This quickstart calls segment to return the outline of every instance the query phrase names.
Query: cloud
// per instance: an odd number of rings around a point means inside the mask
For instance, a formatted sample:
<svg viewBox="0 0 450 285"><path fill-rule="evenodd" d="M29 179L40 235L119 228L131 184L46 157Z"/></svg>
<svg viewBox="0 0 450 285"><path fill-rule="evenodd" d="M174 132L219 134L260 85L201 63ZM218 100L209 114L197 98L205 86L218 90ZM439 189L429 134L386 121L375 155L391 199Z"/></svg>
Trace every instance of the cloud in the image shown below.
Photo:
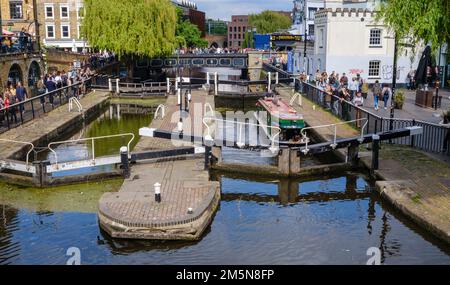
<svg viewBox="0 0 450 285"><path fill-rule="evenodd" d="M198 7L198 9L205 12L207 18L218 19L230 21L232 15L243 15L255 13L258 13L264 10L291 11L293 8L293 0L277 0L275 1L259 0L194 0Z"/></svg>

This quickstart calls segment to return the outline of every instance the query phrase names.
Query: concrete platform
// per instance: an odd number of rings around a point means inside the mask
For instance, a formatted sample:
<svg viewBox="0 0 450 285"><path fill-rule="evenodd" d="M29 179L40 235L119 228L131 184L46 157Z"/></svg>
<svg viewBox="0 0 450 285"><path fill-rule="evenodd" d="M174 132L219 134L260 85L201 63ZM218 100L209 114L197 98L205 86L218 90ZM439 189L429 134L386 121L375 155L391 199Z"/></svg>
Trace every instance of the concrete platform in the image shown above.
<svg viewBox="0 0 450 285"><path fill-rule="evenodd" d="M211 221L220 201L220 186L218 182L210 182L208 171L203 170L204 162L200 159L193 160L172 161L150 164L141 164L133 167L133 175L131 179L125 181L119 193L108 193L103 195L99 204L99 219L101 227L114 238L170 240L198 240ZM161 193L162 199L161 203L155 202L154 183L162 183ZM192 213L188 213L188 208L192 208Z"/></svg>
<svg viewBox="0 0 450 285"><path fill-rule="evenodd" d="M209 225L220 202L220 184L209 180L209 171L204 169L204 158L194 157L179 157L172 160L143 162L132 166L130 179L125 180L118 193L107 193L102 196L99 202L99 221L101 228L114 238L159 240L199 240ZM196 108L190 108L190 122L186 122L185 134L191 133L191 126L201 126L205 101L214 106L214 98L201 91L195 91L192 95L192 106L197 103ZM175 130L179 116L176 96L168 96L166 103L166 116L162 119L154 120L149 127L170 131ZM177 147L171 141L157 138L142 137L135 148L136 152L155 150L173 149ZM161 203L155 202L154 183L161 183ZM191 208L192 212L187 211Z"/></svg>

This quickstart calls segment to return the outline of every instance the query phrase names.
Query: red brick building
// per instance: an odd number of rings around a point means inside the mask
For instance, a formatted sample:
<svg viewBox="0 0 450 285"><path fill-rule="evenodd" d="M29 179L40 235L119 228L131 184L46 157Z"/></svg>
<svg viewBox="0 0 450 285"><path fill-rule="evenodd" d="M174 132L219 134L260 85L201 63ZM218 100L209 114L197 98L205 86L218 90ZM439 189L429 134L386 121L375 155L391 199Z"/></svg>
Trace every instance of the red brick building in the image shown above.
<svg viewBox="0 0 450 285"><path fill-rule="evenodd" d="M248 29L250 29L248 21L249 21L249 16L247 15L236 15L232 16L232 19L229 24L228 29L228 47L231 48L241 48L243 43L245 39L245 34Z"/></svg>

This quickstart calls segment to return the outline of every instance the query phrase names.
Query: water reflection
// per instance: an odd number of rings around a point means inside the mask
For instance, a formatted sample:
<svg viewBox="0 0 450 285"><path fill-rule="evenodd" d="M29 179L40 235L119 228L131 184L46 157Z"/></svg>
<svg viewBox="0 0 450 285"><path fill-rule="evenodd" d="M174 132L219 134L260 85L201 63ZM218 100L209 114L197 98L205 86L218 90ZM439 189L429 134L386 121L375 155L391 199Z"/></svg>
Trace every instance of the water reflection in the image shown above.
<svg viewBox="0 0 450 285"><path fill-rule="evenodd" d="M450 264L449 248L423 232L378 200L378 195L370 190L370 185L362 175L350 173L344 176L318 178L306 180L272 180L215 174L222 184L222 199L220 207L203 239L197 242L161 242L118 240L112 239L99 228L96 214L68 212L36 212L16 209L1 205L0 228L0 264L64 264L66 260L65 251L74 245L82 250L82 264L365 264L368 259L366 252L369 247L379 247L382 253L382 263L387 264Z"/></svg>

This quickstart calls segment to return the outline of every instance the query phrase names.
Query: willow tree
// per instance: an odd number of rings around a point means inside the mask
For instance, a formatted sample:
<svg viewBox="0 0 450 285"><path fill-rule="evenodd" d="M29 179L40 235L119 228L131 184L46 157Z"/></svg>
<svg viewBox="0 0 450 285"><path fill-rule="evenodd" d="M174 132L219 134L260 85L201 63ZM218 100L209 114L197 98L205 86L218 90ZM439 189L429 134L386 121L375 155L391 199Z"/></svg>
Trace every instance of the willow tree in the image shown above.
<svg viewBox="0 0 450 285"><path fill-rule="evenodd" d="M291 18L281 13L274 11L264 11L259 14L254 14L249 16L249 23L251 26L256 28L258 33L263 34L267 34L276 32L280 30L285 30L290 28L292 24Z"/></svg>
<svg viewBox="0 0 450 285"><path fill-rule="evenodd" d="M155 57L167 55L171 54L176 46L177 40L175 34L175 29L177 21L176 10L169 0L128 0L124 1L110 0L84 0L84 13L81 28L81 34L89 43L94 48L115 52L119 57L124 56Z"/></svg>
<svg viewBox="0 0 450 285"><path fill-rule="evenodd" d="M438 49L443 43L450 43L450 1L446 0L389 0L382 3L379 8L379 13L377 13L377 21L382 20L396 35L398 39L409 38L411 44L416 45L420 42L430 43L434 50Z"/></svg>

